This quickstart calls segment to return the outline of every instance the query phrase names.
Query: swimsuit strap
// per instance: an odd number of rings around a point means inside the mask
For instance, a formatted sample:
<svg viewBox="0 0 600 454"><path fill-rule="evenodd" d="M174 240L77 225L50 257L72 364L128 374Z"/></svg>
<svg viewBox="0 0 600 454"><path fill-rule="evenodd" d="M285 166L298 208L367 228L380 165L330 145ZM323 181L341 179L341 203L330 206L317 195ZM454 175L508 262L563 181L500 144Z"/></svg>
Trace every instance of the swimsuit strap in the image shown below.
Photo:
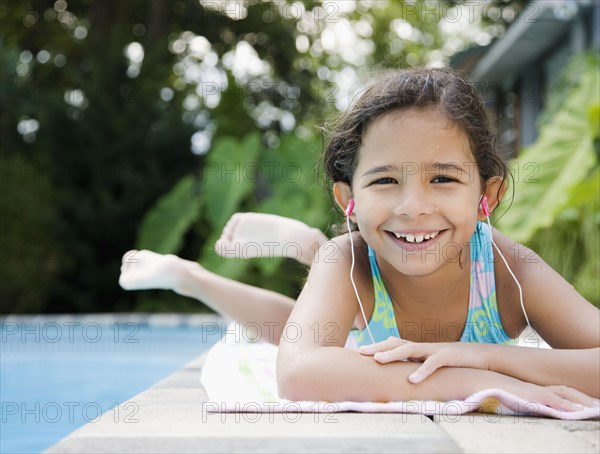
<svg viewBox="0 0 600 454"><path fill-rule="evenodd" d="M470 240L470 256L471 262L469 307L466 325L460 340L466 342L494 343L499 344L514 343L514 340L507 335L501 321L497 305L494 263L494 255L491 232L489 226L482 222L478 221L476 229Z"/></svg>
<svg viewBox="0 0 600 454"><path fill-rule="evenodd" d="M368 324L370 330L376 343L384 340L391 336L400 337L396 321L392 302L381 276L374 250L368 245L368 252L372 276L374 295L374 305L373 312ZM366 329L362 330L354 330L355 342L360 346L370 344L371 340Z"/></svg>

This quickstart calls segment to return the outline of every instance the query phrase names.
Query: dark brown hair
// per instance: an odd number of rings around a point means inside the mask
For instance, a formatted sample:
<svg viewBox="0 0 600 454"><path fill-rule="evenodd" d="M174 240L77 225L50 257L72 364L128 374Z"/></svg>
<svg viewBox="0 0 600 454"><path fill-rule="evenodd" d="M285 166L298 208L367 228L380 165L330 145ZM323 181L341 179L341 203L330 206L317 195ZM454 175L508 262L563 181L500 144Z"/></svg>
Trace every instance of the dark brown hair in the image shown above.
<svg viewBox="0 0 600 454"><path fill-rule="evenodd" d="M324 163L326 176L334 182L345 182L351 185L353 175L357 165L359 151L367 127L375 120L383 115L400 109L413 108L435 108L440 110L449 120L462 129L468 138L471 151L475 160L483 185L488 178L498 176L506 179L508 171L505 163L495 149L495 136L487 116L482 99L473 86L463 77L449 68L439 69L407 69L384 73L361 94L356 101L339 120L335 126L324 152Z"/></svg>

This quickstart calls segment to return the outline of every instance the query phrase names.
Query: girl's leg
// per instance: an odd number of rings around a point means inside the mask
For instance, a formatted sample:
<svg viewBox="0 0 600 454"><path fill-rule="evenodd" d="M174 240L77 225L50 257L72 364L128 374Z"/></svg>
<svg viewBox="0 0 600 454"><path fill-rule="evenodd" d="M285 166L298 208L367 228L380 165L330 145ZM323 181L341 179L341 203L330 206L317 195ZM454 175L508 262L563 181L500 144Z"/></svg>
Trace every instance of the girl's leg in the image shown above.
<svg viewBox="0 0 600 454"><path fill-rule="evenodd" d="M258 257L286 257L295 259L304 264L310 266L313 262L316 252L328 239L320 230L311 227L298 220L270 214L254 213L236 213L230 219L226 225L221 236L216 245L216 252L223 257L242 258L248 259Z"/></svg>
<svg viewBox="0 0 600 454"><path fill-rule="evenodd" d="M126 252L123 258L119 283L124 290L167 289L172 290L181 295L198 299L220 314L236 321L245 327L245 334L253 333L262 340L278 344L282 331L294 304L294 300L278 293L244 284L222 277L210 272L195 262L188 261L173 255L162 255L147 250L137 251Z"/></svg>

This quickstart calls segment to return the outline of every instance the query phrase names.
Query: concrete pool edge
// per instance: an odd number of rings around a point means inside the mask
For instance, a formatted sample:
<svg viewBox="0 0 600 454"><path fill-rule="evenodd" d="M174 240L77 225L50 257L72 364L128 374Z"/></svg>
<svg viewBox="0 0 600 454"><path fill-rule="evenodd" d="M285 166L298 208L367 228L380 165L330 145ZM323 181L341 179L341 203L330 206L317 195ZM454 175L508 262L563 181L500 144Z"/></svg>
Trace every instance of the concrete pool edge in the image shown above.
<svg viewBox="0 0 600 454"><path fill-rule="evenodd" d="M319 414L296 414L289 416L278 414L217 414L205 412L203 403L207 403L208 398L199 380L201 370L206 354L202 354L178 371L122 404L120 417L106 413L96 422L87 424L48 449L46 453L77 452L83 453L100 452L356 452L436 452L451 453L460 452L456 444L429 418L419 415L361 414L357 413ZM401 420L406 430L398 431L396 426Z"/></svg>
<svg viewBox="0 0 600 454"><path fill-rule="evenodd" d="M283 415L279 414L215 414L204 411L208 398L200 382L200 374L206 356L205 352L164 379L120 405L118 411L105 413L98 421L88 423L49 448L47 453L139 452L474 452L598 452L600 447L600 421L563 421L547 419L475 414L449 418L438 417L433 420L421 415L352 413ZM213 317L210 322L222 320Z"/></svg>

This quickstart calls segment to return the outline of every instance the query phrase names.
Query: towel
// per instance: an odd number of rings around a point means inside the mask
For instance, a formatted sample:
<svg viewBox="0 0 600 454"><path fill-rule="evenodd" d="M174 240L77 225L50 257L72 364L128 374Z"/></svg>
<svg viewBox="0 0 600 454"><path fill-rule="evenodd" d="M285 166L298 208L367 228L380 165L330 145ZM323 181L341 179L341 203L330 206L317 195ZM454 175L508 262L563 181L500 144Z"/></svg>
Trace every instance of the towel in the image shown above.
<svg viewBox="0 0 600 454"><path fill-rule="evenodd" d="M312 412L329 413L340 412L393 413L407 413L433 415L459 415L474 411L502 415L529 416L541 416L569 420L580 420L600 417L600 407L588 408L570 412L558 410L536 402L528 402L501 389L489 389L480 391L463 400L436 401L357 402L353 401L337 402L291 401L278 398L275 371L277 347L265 342L251 343L232 336L227 336L210 349L202 369L201 381L209 397L203 408L209 413L226 412L252 413L257 412Z"/></svg>

